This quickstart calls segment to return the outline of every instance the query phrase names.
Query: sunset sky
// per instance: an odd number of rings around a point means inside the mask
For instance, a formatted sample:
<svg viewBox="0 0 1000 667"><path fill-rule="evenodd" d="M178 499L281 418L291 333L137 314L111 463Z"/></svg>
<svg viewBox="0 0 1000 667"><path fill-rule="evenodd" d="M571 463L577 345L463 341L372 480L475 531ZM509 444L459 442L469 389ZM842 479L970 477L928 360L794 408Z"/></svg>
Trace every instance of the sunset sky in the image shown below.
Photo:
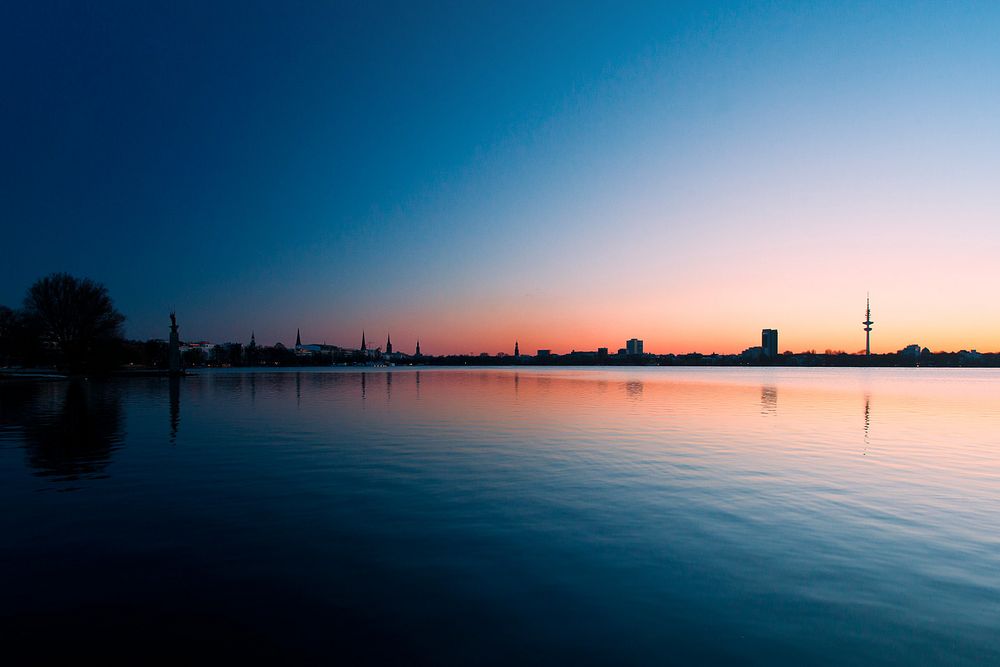
<svg viewBox="0 0 1000 667"><path fill-rule="evenodd" d="M873 352L889 352L913 342L937 350L1000 351L1000 3L788 2L722 3L310 3L21 3L0 5L0 303L17 307L33 279L61 270L103 282L125 316L130 338L166 337L169 309L176 308L183 338L223 341L293 342L298 327L305 341L357 346L364 328L370 341L410 352L417 337L425 354L511 351L516 338L522 351L620 348L629 337L643 338L650 352L735 352L760 343L760 328L779 328L781 350L862 350L865 292L872 297Z"/></svg>

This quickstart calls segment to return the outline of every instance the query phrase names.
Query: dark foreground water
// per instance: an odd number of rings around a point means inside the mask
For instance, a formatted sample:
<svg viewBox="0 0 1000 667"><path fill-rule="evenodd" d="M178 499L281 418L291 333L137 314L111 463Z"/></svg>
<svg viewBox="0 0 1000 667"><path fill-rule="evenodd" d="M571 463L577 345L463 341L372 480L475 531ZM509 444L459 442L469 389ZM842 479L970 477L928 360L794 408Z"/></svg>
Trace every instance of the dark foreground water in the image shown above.
<svg viewBox="0 0 1000 667"><path fill-rule="evenodd" d="M181 664L213 660L327 664L394 661L399 663L812 664L999 664L1000 655L1000 373L987 370L867 369L393 370L203 373L187 378L0 385L0 658L6 665L89 657L137 664L171 658Z"/></svg>

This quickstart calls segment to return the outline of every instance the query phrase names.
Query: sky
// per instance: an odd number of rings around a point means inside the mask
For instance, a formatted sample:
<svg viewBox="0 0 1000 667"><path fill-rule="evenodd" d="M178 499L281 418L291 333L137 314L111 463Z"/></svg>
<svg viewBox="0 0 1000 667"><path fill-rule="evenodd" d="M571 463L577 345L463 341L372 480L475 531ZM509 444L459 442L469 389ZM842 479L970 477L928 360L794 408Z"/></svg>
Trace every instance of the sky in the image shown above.
<svg viewBox="0 0 1000 667"><path fill-rule="evenodd" d="M872 298L873 352L890 352L913 342L937 350L1000 350L1000 12L1000 3L814 2L201 3L2 3L0 10L0 304L18 306L32 281L58 270L106 284L133 338L165 338L172 308L187 339L293 344L297 328L305 341L357 347L364 329L369 341L410 352L418 337L424 354L533 350L616 349L635 336L652 352L735 352L760 343L761 328L778 328L780 350L862 350L865 294Z"/></svg>

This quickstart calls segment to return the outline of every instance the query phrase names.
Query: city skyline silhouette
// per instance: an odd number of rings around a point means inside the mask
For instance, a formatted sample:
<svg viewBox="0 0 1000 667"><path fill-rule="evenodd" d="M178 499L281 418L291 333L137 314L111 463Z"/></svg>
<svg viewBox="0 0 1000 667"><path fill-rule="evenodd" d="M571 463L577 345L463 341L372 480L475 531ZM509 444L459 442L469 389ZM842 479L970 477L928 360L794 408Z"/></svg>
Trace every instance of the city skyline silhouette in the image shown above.
<svg viewBox="0 0 1000 667"><path fill-rule="evenodd" d="M13 103L0 109L6 159L0 303L14 308L35 277L62 270L106 284L127 319L125 334L138 340L161 336L162 313L175 305L206 340L234 340L253 328L260 340L289 342L289 327L347 345L362 326L412 342L418 335L440 352L505 349L518 336L526 348L591 349L638 335L656 350L739 352L767 325L781 330L787 349L857 349L857 294L877 293L880 326L874 344L881 353L916 342L934 349L1000 350L1000 313L991 307L997 247L1000 92L989 72L1000 55L995 33L1000 8L989 6L903 8L786 3L754 7L549 4L531 7L326 5L301 12L220 3L197 11L146 7L121 12L106 3L47 11L32 4L6 7L0 25L5 62L0 81Z"/></svg>

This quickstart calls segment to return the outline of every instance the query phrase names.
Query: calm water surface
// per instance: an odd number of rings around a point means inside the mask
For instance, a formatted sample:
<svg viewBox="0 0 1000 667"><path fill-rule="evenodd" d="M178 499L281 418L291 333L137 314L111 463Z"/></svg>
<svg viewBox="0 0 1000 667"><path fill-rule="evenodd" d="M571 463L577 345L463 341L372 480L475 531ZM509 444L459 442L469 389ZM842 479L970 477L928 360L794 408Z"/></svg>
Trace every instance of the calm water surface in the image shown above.
<svg viewBox="0 0 1000 667"><path fill-rule="evenodd" d="M204 372L185 378L0 385L0 651L10 663L90 656L139 664L150 659L282 659L288 663L488 663L999 664L1000 647L1000 373L990 370L870 369L527 369L324 370L297 372Z"/></svg>

